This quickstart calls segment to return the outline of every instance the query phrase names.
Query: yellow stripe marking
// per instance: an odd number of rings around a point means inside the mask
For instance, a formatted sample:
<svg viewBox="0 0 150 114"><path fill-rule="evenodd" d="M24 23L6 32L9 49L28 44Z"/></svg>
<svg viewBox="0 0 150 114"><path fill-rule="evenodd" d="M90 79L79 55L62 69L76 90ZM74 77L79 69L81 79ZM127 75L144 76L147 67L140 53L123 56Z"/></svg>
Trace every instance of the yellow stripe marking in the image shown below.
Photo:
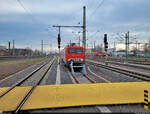
<svg viewBox="0 0 150 114"><path fill-rule="evenodd" d="M146 104L148 104L148 102L146 101L143 102Z"/></svg>
<svg viewBox="0 0 150 114"><path fill-rule="evenodd" d="M148 97L144 97L144 99L148 100Z"/></svg>
<svg viewBox="0 0 150 114"><path fill-rule="evenodd" d="M143 92L145 93L143 94L148 96L148 93Z"/></svg>

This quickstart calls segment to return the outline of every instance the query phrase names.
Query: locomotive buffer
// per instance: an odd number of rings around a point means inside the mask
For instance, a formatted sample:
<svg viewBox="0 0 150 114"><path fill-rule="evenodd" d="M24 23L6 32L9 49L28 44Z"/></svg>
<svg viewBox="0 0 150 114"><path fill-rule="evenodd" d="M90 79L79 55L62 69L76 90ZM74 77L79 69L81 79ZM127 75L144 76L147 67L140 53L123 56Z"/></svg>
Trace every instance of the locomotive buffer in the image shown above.
<svg viewBox="0 0 150 114"><path fill-rule="evenodd" d="M71 61L70 68L73 75L74 75L76 71L78 71L82 72L83 76L84 75L88 74L86 72L85 64L84 63L76 65L76 67L73 62L74 61Z"/></svg>

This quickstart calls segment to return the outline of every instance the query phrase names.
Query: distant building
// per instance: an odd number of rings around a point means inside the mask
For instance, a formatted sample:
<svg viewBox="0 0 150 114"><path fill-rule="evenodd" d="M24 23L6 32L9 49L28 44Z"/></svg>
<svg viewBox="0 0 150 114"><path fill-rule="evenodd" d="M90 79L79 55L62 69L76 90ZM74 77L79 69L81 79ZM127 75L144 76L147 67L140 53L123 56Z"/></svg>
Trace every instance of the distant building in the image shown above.
<svg viewBox="0 0 150 114"><path fill-rule="evenodd" d="M144 56L144 51L136 51L135 55L138 56Z"/></svg>
<svg viewBox="0 0 150 114"><path fill-rule="evenodd" d="M4 46L0 45L0 50L6 50L6 46Z"/></svg>
<svg viewBox="0 0 150 114"><path fill-rule="evenodd" d="M126 56L126 51L124 50L118 50L120 51L116 51L112 54L115 56ZM133 56L134 54L134 52L130 52L132 51L128 52L129 56Z"/></svg>
<svg viewBox="0 0 150 114"><path fill-rule="evenodd" d="M9 54L7 50L0 50L0 56L8 56Z"/></svg>
<svg viewBox="0 0 150 114"><path fill-rule="evenodd" d="M9 54L7 48L6 50L6 46L4 46L0 45L0 56L8 56Z"/></svg>

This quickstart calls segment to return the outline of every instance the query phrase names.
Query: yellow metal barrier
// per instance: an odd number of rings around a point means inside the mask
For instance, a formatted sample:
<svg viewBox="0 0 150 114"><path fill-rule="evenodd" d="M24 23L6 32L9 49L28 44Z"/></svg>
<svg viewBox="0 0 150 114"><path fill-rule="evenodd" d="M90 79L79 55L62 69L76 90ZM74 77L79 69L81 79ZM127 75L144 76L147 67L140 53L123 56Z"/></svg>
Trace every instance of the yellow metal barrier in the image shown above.
<svg viewBox="0 0 150 114"><path fill-rule="evenodd" d="M143 103L144 101L143 91L146 90L150 91L150 82L128 82L124 83L107 83L87 84L72 84L54 85L50 85L38 86L26 102L22 108L22 110L36 109L47 108L66 107L71 106L92 105L101 105L118 104L139 103ZM17 87L5 96L1 98L0 99L0 111L11 111L15 110L15 108L19 103L21 100L29 90L32 87ZM0 90L0 94L6 90L9 88L1 88ZM149 100L150 102L150 97Z"/></svg>

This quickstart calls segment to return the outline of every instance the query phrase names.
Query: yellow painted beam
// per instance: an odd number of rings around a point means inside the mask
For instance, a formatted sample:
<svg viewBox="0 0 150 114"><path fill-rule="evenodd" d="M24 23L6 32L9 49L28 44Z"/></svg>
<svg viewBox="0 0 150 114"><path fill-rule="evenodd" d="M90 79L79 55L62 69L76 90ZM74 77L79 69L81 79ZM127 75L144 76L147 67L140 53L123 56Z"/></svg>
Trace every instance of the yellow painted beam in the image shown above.
<svg viewBox="0 0 150 114"><path fill-rule="evenodd" d="M37 109L46 108L50 108L65 107L71 106L92 105L101 105L118 104L139 103L143 103L144 101L144 90L146 90L150 91L150 82L127 82L125 83L107 83L87 84L72 84L54 85L50 85L38 86L29 98L22 108L22 110ZM0 99L0 111L10 111L15 110L15 108L31 87L17 87L17 88L7 95ZM0 88L0 93L6 89L7 88ZM148 98L149 100L150 102L150 98Z"/></svg>
<svg viewBox="0 0 150 114"><path fill-rule="evenodd" d="M21 101L25 96L27 92L32 88L30 87L17 87L15 88L7 94L1 98L0 99L0 111L10 111L14 110ZM1 94L8 89L8 87L6 88L0 88L0 94Z"/></svg>

